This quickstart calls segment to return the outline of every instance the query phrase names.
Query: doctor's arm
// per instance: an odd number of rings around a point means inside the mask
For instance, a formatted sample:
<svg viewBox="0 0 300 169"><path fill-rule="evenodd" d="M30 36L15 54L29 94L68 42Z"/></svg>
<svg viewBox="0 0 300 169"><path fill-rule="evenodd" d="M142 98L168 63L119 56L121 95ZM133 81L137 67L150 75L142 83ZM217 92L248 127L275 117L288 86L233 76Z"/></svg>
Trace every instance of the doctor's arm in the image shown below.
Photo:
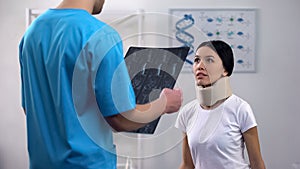
<svg viewBox="0 0 300 169"><path fill-rule="evenodd" d="M258 137L257 127L254 127L250 129L243 133L243 135L247 149L248 154L249 158L250 164L251 169L266 169L260 150L259 140Z"/></svg>
<svg viewBox="0 0 300 169"><path fill-rule="evenodd" d="M180 109L182 102L182 94L180 90L174 90L165 88L162 91L159 98L147 104L137 104L135 109L112 116L107 117L105 118L106 120L114 130L118 132L125 131L130 131L138 129L144 126L150 122L156 119L162 115L166 113L171 113L176 112Z"/></svg>

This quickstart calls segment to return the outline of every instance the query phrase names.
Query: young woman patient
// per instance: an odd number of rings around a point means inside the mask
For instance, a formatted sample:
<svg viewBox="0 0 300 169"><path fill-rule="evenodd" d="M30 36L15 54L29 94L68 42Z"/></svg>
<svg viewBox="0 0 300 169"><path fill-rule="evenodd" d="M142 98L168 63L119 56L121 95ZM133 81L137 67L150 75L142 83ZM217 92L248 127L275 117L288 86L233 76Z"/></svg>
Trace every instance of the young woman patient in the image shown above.
<svg viewBox="0 0 300 169"><path fill-rule="evenodd" d="M232 93L229 81L229 78L232 73L234 65L234 57L231 47L223 41L219 40L213 40L201 43L197 49L193 65L193 71L195 78L196 95L197 99L193 100L183 107L179 114L175 126L181 130L184 134L183 145L183 160L180 169L259 169L266 169L261 155L257 129L257 124L254 115L250 106L247 102L236 95ZM249 159L246 159L244 155L245 148L246 146Z"/></svg>

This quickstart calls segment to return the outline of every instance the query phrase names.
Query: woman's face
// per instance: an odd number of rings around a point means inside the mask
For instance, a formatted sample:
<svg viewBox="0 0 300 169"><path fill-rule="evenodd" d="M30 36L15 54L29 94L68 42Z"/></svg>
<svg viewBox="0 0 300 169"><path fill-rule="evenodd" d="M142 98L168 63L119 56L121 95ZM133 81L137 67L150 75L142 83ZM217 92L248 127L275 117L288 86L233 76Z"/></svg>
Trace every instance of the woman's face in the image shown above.
<svg viewBox="0 0 300 169"><path fill-rule="evenodd" d="M198 49L194 58L193 69L197 85L200 86L208 86L215 82L220 78L227 75L228 74L224 68L223 65L222 61L218 54L208 46L203 46Z"/></svg>

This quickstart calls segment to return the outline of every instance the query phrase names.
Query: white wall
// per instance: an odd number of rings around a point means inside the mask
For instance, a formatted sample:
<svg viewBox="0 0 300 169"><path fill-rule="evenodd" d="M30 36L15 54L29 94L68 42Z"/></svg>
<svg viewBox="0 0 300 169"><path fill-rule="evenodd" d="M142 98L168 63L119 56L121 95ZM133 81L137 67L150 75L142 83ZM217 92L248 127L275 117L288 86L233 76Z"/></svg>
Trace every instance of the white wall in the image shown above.
<svg viewBox="0 0 300 169"><path fill-rule="evenodd" d="M232 8L239 7L245 8L250 7L259 9L257 45L258 49L257 54L257 69L256 73L241 73L232 75L232 83L235 93L247 100L252 106L256 116L259 126L259 133L263 157L268 168L273 169L294 169L293 164L299 164L300 160L300 131L297 124L300 119L300 88L300 77L298 74L300 70L299 64L300 60L300 56L298 52L300 35L298 32L300 27L300 12L298 9L300 5L300 1L296 0L263 0L191 0L187 1L177 0L129 0L125 1L115 0L106 0L105 8L103 12L107 10L127 10L140 8L146 11L167 13L169 8L199 8L212 7L221 8L228 7ZM18 43L25 29L25 8L40 8L55 7L59 1L57 0L42 1L38 0L21 0L23 1L12 0L8 1L0 0L0 18L1 22L0 33L0 44L1 48L0 61L0 77L1 81L0 86L0 104L0 169L21 169L28 168L28 160L26 146L26 138L25 117L22 112L20 104L20 87L18 57ZM179 165L181 158L180 144L167 151L156 156L144 159L142 163L144 169L161 168L175 168ZM188 75L181 75L179 79L179 86L183 88L185 96L185 102L191 100L194 96L192 89L192 78ZM152 149L155 151L156 146L152 145L143 149ZM161 143L163 146L167 141L162 138Z"/></svg>

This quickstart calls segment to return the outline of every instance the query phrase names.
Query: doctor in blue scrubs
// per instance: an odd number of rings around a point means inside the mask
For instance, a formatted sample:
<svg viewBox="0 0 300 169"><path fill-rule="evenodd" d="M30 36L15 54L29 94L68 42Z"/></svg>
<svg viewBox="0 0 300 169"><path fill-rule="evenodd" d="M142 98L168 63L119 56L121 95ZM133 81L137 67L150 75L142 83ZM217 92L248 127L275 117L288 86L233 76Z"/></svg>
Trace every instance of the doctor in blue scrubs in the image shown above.
<svg viewBox="0 0 300 169"><path fill-rule="evenodd" d="M149 122L166 113L172 113L179 110L182 100L181 90L163 89L158 99L143 105L136 104L135 97L124 59L122 42L118 33L108 25L92 16L100 13L103 7L104 0L64 0L55 8L49 9L39 16L30 26L25 33L19 45L19 56L21 75L22 106L26 115L30 169L116 169L116 153L112 138L112 131L131 131L142 127Z"/></svg>

